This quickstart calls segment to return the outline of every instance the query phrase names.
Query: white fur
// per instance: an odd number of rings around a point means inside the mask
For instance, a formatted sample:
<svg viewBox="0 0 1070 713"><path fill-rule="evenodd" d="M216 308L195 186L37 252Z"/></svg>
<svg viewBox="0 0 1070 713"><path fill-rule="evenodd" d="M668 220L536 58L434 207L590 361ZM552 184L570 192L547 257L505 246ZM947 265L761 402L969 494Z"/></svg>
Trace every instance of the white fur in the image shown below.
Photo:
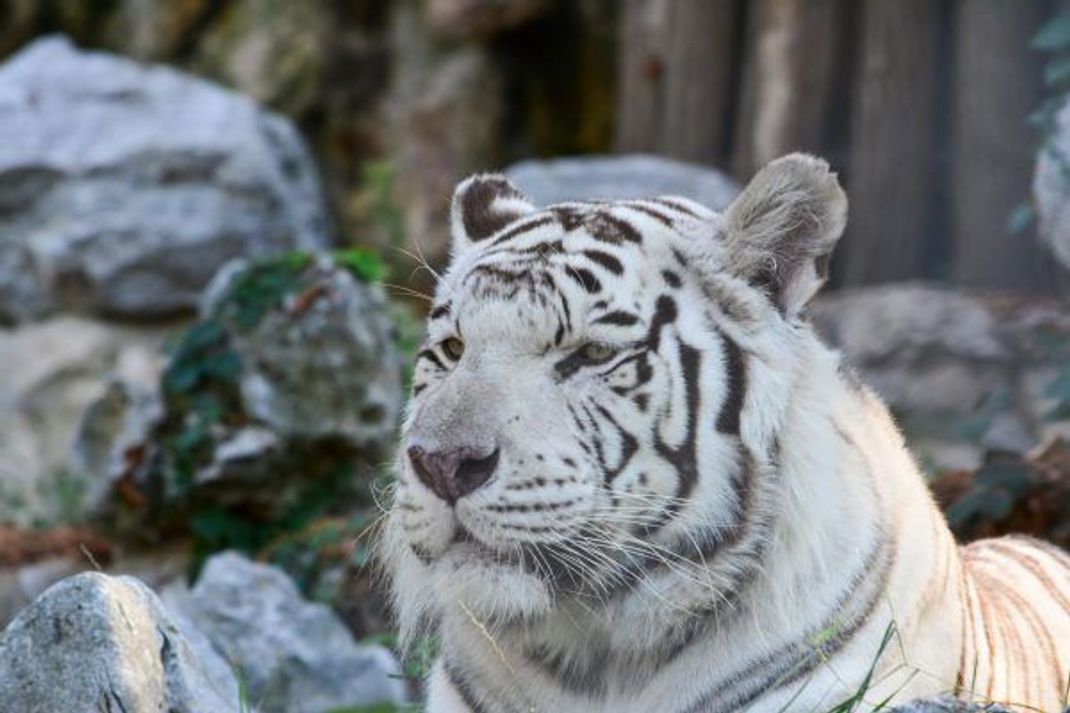
<svg viewBox="0 0 1070 713"><path fill-rule="evenodd" d="M446 374L418 364L416 378L428 386L409 406L402 445L501 447L500 468L486 485L449 508L418 481L405 457L400 458L398 488L381 553L391 575L403 638L437 633L445 651L429 679L429 712L468 712L463 693L445 673L448 660L462 661L474 694L486 710L631 712L692 710L718 681L759 674L763 658L807 637L824 621L849 582L860 579L842 614L846 616L878 586L878 601L845 644L793 686L771 687L746 709L758 712L825 710L854 694L874 670L859 711L880 703L949 692L1051 711L1064 704L1052 666L1065 682L1070 661L1070 615L1020 563L1021 594L1041 612L1057 651L1025 650L1016 669L1004 650L985 650L978 610L988 587L971 573L1030 555L1070 597L1070 573L1058 556L1013 541L1014 555L974 547L964 562L901 437L880 400L842 374L839 355L822 345L798 314L821 282L813 261L830 252L844 225L846 203L826 164L808 157L788 157L766 168L724 217L675 198L693 217L680 216L675 231L627 204L604 209L640 228L645 242L612 286L616 301L648 316L664 268L674 266L672 250L687 257L677 320L664 334L651 383L656 402L645 414L619 406L616 416L632 433L647 434L656 409L680 403L682 387L671 357L686 345L702 352L702 397L716 404L726 397L723 333L747 353L746 389L738 440L716 432L713 412L700 413L697 460L701 472L689 502L646 546L662 546L731 524L735 502L728 475L740 469L741 452L755 456L754 519L771 522L760 570L734 605L716 611L703 634L663 667L650 665L666 637L733 592L726 588L743 566L728 545L709 563L674 561L630 592L603 598L556 589L511 558L523 542L586 543L580 557L593 578L630 543L618 531L647 504L621 493L642 470L655 497L670 495L675 482L646 440L608 492L582 449L569 409L581 394L594 398L616 383L582 372L559 384L550 366L576 345L546 351L545 343L561 316L524 292L511 301L482 298L466 278L482 264L508 265L508 258L461 239L436 301L450 301L463 331L465 354ZM592 698L561 686L527 655L540 646L552 647L566 661L580 662L597 650L607 686ZM560 239L566 252L599 246L584 229L565 234L553 223L516 239L519 247ZM656 422L663 440L674 444L688 428L676 410ZM455 334L456 321L431 321L428 348ZM537 513L493 511L502 504L560 504L558 509ZM563 279L575 318L593 298ZM583 525L605 523L605 540L597 545L578 539ZM450 542L462 526L482 544ZM883 562L889 561L886 581L866 578ZM537 477L559 485L515 489ZM546 526L538 533L510 530L509 524ZM891 626L895 635L878 660L881 642ZM606 433L606 449L617 452L623 446ZM730 296L722 308L711 304L711 295ZM1012 612L1005 620L1028 631ZM613 377L626 384L627 369Z"/></svg>

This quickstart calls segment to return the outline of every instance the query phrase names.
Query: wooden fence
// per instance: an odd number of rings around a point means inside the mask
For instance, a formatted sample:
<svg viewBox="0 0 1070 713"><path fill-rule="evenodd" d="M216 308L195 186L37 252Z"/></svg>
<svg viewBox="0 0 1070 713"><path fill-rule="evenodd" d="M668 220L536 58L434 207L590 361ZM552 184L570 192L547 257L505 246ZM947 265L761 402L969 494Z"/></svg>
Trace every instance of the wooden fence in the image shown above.
<svg viewBox="0 0 1070 713"><path fill-rule="evenodd" d="M765 162L791 150L806 150L828 157L847 185L852 205L848 233L833 268L834 281L845 286L916 278L945 279L967 287L1039 293L1053 288L1054 264L1038 245L1032 226L1017 232L1008 229L1010 215L1028 198L1037 136L1025 121L1044 99L1044 58L1029 42L1043 23L1070 2L1042 0L624 0L619 19L615 148L622 151L648 151L727 168L742 180Z"/></svg>

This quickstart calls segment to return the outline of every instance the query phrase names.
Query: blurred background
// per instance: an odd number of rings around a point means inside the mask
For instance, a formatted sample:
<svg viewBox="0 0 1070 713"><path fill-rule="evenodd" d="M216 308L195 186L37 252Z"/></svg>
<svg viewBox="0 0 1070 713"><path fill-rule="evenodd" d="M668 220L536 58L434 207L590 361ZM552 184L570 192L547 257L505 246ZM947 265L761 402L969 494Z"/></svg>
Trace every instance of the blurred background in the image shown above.
<svg viewBox="0 0 1070 713"><path fill-rule="evenodd" d="M798 149L828 158L848 190L851 219L833 262L830 289L813 307L813 320L891 404L960 538L1023 530L1070 545L1070 28L1070 2L1061 0L0 0L0 627L56 580L89 568L137 574L224 651L263 710L324 712L414 694L390 674L393 639L369 560L413 347L420 338L424 297L448 252L446 209L455 182L474 171L505 170L538 202L584 197L680 193L721 209L760 165ZM227 610L225 592L251 592L270 609ZM407 661L402 676L417 677L434 646L430 641ZM315 628L292 624L313 600L326 603ZM307 659L308 638L333 641L322 661ZM234 684L225 666L212 674L223 688Z"/></svg>

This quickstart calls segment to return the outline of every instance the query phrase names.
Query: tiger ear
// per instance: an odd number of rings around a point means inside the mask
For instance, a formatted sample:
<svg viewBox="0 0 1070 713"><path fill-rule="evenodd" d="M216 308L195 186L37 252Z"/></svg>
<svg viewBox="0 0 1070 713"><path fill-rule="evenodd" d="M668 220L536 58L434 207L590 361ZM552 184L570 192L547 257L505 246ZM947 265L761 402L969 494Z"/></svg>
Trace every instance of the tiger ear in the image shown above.
<svg viewBox="0 0 1070 713"><path fill-rule="evenodd" d="M800 153L795 153L773 161L758 172L725 212L727 253L731 269L752 284L763 289L786 317L796 316L826 280L830 255L845 227L847 212L847 198L836 177L824 160Z"/></svg>
<svg viewBox="0 0 1070 713"><path fill-rule="evenodd" d="M519 218L536 210L535 206L506 178L499 174L479 174L470 177L459 184L453 195L451 211L451 225L454 254L461 252L472 244L485 240Z"/></svg>

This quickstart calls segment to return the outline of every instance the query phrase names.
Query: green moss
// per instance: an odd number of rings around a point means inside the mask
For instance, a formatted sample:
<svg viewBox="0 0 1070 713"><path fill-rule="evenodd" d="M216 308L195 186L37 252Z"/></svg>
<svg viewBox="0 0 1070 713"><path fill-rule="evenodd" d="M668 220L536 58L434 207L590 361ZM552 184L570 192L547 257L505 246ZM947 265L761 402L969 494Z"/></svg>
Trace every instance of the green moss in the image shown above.
<svg viewBox="0 0 1070 713"><path fill-rule="evenodd" d="M254 328L268 312L278 308L286 296L302 291L309 281L308 269L313 263L314 259L311 253L297 251L254 262L233 279L216 310L216 317L233 326L240 332L246 332Z"/></svg>

